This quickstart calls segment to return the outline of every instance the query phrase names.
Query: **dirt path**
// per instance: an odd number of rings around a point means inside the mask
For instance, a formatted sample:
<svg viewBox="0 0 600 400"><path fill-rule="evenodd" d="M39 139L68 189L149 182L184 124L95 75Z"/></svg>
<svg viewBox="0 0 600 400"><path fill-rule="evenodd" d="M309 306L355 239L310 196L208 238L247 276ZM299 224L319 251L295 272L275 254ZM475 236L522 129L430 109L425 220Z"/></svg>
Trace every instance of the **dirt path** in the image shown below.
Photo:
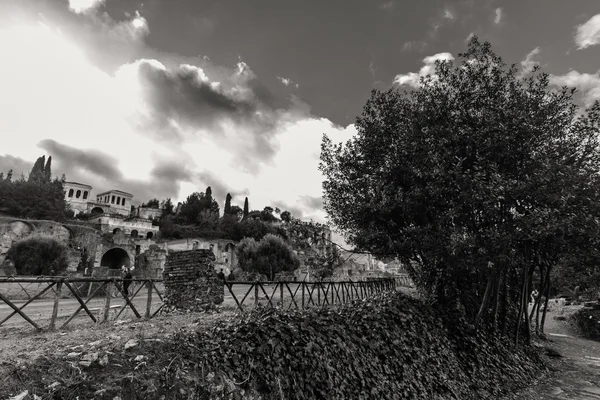
<svg viewBox="0 0 600 400"><path fill-rule="evenodd" d="M525 400L600 400L600 342L585 339L578 336L576 330L565 321L554 320L556 313L549 313L545 329L550 343L542 343L546 346L556 349L563 357L559 358L553 358L549 359L551 373L549 377L535 384L518 394L514 398Z"/></svg>

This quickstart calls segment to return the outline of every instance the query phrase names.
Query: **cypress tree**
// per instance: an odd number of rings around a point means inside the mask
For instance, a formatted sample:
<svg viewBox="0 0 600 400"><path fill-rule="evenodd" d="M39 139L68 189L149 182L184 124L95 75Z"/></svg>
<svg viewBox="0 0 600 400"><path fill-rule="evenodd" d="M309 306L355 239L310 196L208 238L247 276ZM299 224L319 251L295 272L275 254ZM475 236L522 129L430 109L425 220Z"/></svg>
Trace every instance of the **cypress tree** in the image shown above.
<svg viewBox="0 0 600 400"><path fill-rule="evenodd" d="M245 198L243 213L243 219L246 219L249 213L249 208L248 197Z"/></svg>
<svg viewBox="0 0 600 400"><path fill-rule="evenodd" d="M232 196L229 194L231 193L227 193L224 209L224 214L230 214L231 212L231 204Z"/></svg>
<svg viewBox="0 0 600 400"><path fill-rule="evenodd" d="M45 156L40 156L36 161L33 166L31 170L28 178L28 182L33 182L37 181L44 176L45 160Z"/></svg>
<svg viewBox="0 0 600 400"><path fill-rule="evenodd" d="M43 171L44 173L45 180L49 182L51 181L51 176L52 178L51 171L51 166L52 158L50 155L47 160L46 164Z"/></svg>

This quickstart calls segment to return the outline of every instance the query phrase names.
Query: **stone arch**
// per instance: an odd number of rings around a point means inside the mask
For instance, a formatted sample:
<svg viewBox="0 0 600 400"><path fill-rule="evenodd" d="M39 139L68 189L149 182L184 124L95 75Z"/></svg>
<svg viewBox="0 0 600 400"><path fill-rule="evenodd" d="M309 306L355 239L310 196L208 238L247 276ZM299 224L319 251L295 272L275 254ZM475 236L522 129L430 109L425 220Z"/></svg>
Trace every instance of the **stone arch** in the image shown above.
<svg viewBox="0 0 600 400"><path fill-rule="evenodd" d="M91 214L104 214L104 210L100 207L94 207L93 209L92 207Z"/></svg>
<svg viewBox="0 0 600 400"><path fill-rule="evenodd" d="M122 231L121 230L120 228L115 228L113 231L113 235L117 235L116 234Z"/></svg>
<svg viewBox="0 0 600 400"><path fill-rule="evenodd" d="M29 222L21 220L13 220L8 223L8 224L11 231L16 234L20 236L24 236L28 235L34 231L36 229L34 225Z"/></svg>
<svg viewBox="0 0 600 400"><path fill-rule="evenodd" d="M100 267L108 267L109 269L116 270L120 269L124 264L127 268L131 266L131 259L127 251L120 247L113 247L104 253L101 258Z"/></svg>
<svg viewBox="0 0 600 400"><path fill-rule="evenodd" d="M150 231L151 232L147 232L146 237L148 239L152 239L154 235L154 233Z"/></svg>
<svg viewBox="0 0 600 400"><path fill-rule="evenodd" d="M67 231L68 231L69 236L69 240L70 240L74 239L75 235L75 234L71 228L65 225L60 225Z"/></svg>
<svg viewBox="0 0 600 400"><path fill-rule="evenodd" d="M70 189L68 193L68 197L71 198L72 198L74 193L74 189Z"/></svg>
<svg viewBox="0 0 600 400"><path fill-rule="evenodd" d="M136 231L135 229L131 231L131 237L133 238L137 238L139 234L137 230Z"/></svg>

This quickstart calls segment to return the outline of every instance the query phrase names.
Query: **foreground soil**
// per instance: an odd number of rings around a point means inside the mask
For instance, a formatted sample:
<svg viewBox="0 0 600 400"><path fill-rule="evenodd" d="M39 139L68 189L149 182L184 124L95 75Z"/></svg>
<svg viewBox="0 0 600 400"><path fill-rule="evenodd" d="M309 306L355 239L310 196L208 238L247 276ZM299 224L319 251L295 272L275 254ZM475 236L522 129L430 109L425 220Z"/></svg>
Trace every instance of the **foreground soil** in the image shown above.
<svg viewBox="0 0 600 400"><path fill-rule="evenodd" d="M91 325L84 327L76 327L69 331L37 333L27 329L0 330L0 382L0 400L13 398L18 400L41 399L30 394L28 384L32 377L28 376L28 363L50 356L59 355L67 361L71 358L75 365L84 355L96 352L103 354L119 353L126 349L132 358L140 356L140 363L144 362L140 344L146 341L164 340L182 329L189 330L212 326L217 320L233 318L234 312L222 312L210 315L189 313L161 316L149 321L135 321L127 320L107 325ZM576 331L568 322L555 319L556 315L550 312L545 329L549 340L535 343L541 348L547 347L557 350L563 357L545 357L551 371L547 376L542 376L527 389L507 397L506 399L542 400L547 399L600 399L600 342L590 341L579 337ZM19 367L19 379L15 380L8 377L15 367ZM57 383L48 381L44 384L49 387Z"/></svg>

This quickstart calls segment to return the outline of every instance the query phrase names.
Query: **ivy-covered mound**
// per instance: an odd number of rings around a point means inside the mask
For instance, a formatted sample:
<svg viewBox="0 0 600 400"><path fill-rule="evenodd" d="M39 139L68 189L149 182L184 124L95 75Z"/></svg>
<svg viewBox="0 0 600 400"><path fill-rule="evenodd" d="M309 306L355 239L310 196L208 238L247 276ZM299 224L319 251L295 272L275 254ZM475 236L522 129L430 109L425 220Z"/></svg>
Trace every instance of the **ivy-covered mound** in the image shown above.
<svg viewBox="0 0 600 400"><path fill-rule="evenodd" d="M583 308L572 315L572 319L580 330L582 334L586 337L591 339L600 340L600 310L596 309L591 309Z"/></svg>
<svg viewBox="0 0 600 400"><path fill-rule="evenodd" d="M496 399L504 393L528 384L540 373L542 365L535 353L526 348L516 348L508 342L492 340L476 334L465 326L460 329L453 325L453 336L436 313L421 303L398 294L388 294L376 299L357 302L339 309L288 311L268 310L247 315L236 321L217 324L210 331L180 332L168 341L146 342L132 350L114 351L108 355L108 365L93 364L82 372L75 372L69 362L46 358L39 361L27 374L37 380L37 395L48 393L40 379L47 383L57 381L61 384L54 386L54 398L113 398L117 395L129 399L375 399ZM146 357L140 362L140 353Z"/></svg>

